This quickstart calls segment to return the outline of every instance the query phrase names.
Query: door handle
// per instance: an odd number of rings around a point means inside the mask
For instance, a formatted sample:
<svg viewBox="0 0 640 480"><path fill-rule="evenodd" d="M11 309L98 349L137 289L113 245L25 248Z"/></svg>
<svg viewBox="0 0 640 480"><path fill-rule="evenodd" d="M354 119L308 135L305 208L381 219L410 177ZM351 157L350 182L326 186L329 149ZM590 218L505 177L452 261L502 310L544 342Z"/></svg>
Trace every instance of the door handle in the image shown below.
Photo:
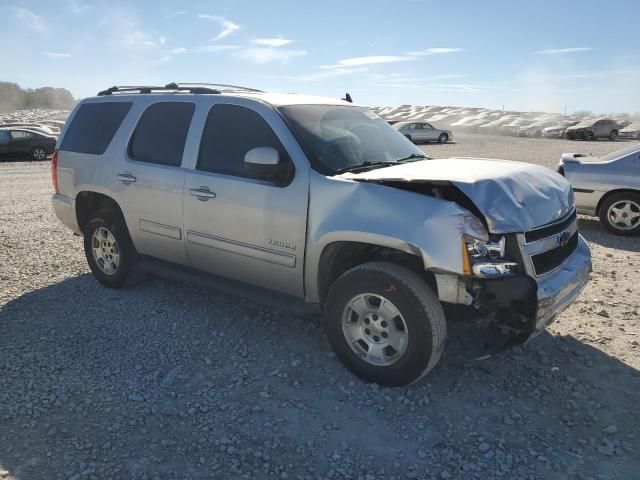
<svg viewBox="0 0 640 480"><path fill-rule="evenodd" d="M136 182L136 177L132 175L129 173L121 173L116 175L117 180L118 180L128 185L128 184Z"/></svg>
<svg viewBox="0 0 640 480"><path fill-rule="evenodd" d="M211 198L216 198L216 194L210 191L208 187L202 186L203 187L189 189L190 195L197 197L200 201L207 201Z"/></svg>

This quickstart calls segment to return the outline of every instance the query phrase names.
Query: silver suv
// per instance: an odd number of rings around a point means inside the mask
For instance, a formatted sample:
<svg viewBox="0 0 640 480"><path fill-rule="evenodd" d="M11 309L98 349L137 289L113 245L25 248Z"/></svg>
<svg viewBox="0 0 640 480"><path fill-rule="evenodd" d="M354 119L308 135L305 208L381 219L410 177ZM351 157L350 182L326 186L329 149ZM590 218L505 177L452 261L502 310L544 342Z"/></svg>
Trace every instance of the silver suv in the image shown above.
<svg viewBox="0 0 640 480"><path fill-rule="evenodd" d="M505 346L524 341L540 331L574 300L588 280L591 264L589 247L578 233L573 195L569 183L555 172L532 164L463 158L431 160L388 123L365 108L339 100L291 94L276 94L229 86L171 84L164 87L114 87L80 103L72 113L59 140L52 164L55 212L62 222L83 238L86 257L94 276L107 287L123 287L140 270L219 289L295 312L320 312L324 315L327 335L338 357L360 378L386 385L403 385L416 381L434 367L443 352L447 327L443 305L455 304L470 314L468 321L498 334Z"/></svg>

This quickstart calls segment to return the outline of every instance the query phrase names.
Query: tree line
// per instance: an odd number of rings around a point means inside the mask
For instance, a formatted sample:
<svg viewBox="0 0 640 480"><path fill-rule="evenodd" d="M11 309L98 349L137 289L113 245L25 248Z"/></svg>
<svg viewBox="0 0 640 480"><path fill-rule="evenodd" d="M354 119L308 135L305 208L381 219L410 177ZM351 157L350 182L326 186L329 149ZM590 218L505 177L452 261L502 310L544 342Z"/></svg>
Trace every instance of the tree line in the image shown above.
<svg viewBox="0 0 640 480"><path fill-rule="evenodd" d="M74 106L75 100L72 94L66 88L42 87L34 89L23 89L17 83L4 82L0 82L0 111L11 111L20 109L47 108L68 110Z"/></svg>

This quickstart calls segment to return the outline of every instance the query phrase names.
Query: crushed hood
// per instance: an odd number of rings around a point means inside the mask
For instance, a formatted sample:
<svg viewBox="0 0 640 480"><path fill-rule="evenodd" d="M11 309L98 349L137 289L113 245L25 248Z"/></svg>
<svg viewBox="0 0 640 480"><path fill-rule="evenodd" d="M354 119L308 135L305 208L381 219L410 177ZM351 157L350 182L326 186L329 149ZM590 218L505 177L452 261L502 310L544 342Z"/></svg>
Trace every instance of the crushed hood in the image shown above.
<svg viewBox="0 0 640 480"><path fill-rule="evenodd" d="M476 207L484 216L490 231L494 233L507 233L528 231L552 222L566 215L573 207L573 195L570 184L560 175L547 168L526 163L488 159L460 158L429 160L406 163L359 173L346 173L341 176L353 180L383 183L392 182L436 183L453 185L472 201Z"/></svg>

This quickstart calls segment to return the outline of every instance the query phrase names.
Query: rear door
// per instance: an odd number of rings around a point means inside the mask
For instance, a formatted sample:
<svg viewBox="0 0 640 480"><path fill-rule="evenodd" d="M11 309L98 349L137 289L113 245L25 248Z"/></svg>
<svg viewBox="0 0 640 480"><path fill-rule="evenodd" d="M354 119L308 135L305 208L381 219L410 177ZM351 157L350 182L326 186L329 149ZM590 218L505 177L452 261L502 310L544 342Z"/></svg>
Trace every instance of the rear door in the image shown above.
<svg viewBox="0 0 640 480"><path fill-rule="evenodd" d="M197 157L191 161L195 168L187 174L184 192L184 218L188 253L194 267L225 277L299 297L303 297L303 273L309 188L309 166L296 165L290 183L280 187L253 175L244 167L244 157L249 150L258 147L271 147L279 151L281 161L293 163L289 153L294 146L299 148L280 116L269 107L240 99L227 99L213 106L207 114Z"/></svg>
<svg viewBox="0 0 640 480"><path fill-rule="evenodd" d="M169 101L157 101L147 104L139 116L128 142L120 152L113 173L112 188L121 206L133 241L139 253L182 264L189 264L184 243L184 235L182 221L182 194L186 170L181 167L187 135L196 106L187 99L176 99Z"/></svg>
<svg viewBox="0 0 640 480"><path fill-rule="evenodd" d="M11 138L8 148L9 153L13 155L18 155L29 154L31 147L31 141L35 135L30 132L19 130L13 130L10 132Z"/></svg>

